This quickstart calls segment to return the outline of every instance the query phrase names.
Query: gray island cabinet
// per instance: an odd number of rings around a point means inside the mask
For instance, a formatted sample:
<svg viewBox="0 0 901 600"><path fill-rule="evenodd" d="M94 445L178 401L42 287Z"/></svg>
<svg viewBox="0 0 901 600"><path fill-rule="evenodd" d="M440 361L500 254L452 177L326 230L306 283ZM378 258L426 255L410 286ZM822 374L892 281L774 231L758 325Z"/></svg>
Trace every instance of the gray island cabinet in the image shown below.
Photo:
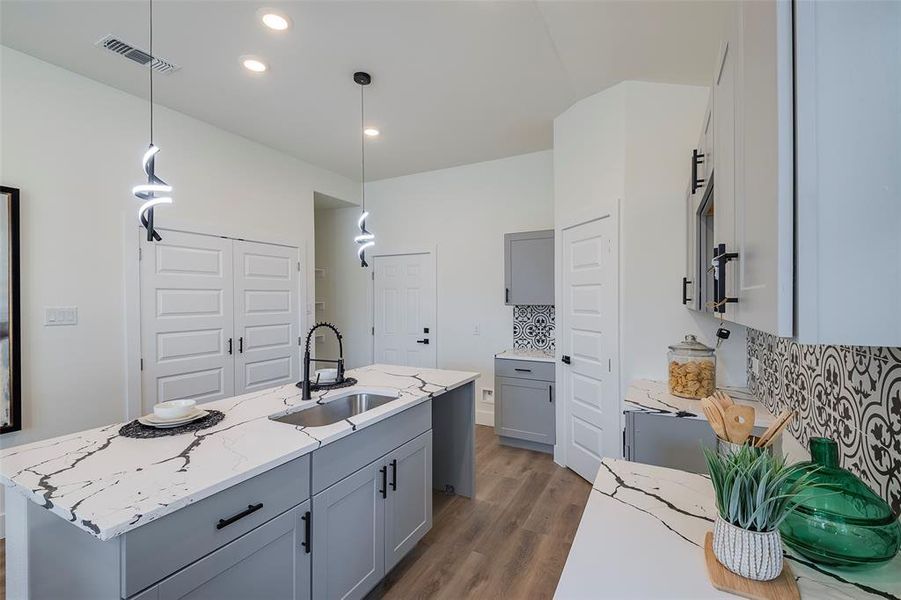
<svg viewBox="0 0 901 600"><path fill-rule="evenodd" d="M473 496L474 386L471 379L433 392L420 400L398 398L400 408L348 425L345 431L307 452L203 498L106 539L91 534L16 491L7 489L8 512L25 517L9 524L8 565L13 580L8 595L11 600L67 598L165 600L190 599L351 599L364 597L432 528L432 489ZM306 428L308 436L327 433L324 428ZM172 475L172 486L178 486L179 471Z"/></svg>

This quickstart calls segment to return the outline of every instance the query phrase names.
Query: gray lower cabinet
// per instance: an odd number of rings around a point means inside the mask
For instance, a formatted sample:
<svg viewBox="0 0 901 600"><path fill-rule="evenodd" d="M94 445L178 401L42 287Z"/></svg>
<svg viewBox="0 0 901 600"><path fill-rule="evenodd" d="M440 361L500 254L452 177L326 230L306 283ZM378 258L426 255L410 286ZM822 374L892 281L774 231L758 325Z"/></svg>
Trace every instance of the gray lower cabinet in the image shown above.
<svg viewBox="0 0 901 600"><path fill-rule="evenodd" d="M431 459L431 430L362 468L314 496L312 535L313 557L313 597L319 600L363 598L382 578L430 529L432 524Z"/></svg>
<svg viewBox="0 0 901 600"><path fill-rule="evenodd" d="M136 597L140 600L243 600L247 598L281 600L308 600L311 593L311 556L305 545L306 524L309 518L310 501L308 500L297 507L275 518L187 567Z"/></svg>
<svg viewBox="0 0 901 600"><path fill-rule="evenodd" d="M555 292L554 285L554 230L545 230L504 234L505 253L505 305L553 305Z"/></svg>
<svg viewBox="0 0 901 600"><path fill-rule="evenodd" d="M432 526L432 442L430 432L410 441L387 456L389 489L385 504L385 572L389 571L422 539Z"/></svg>
<svg viewBox="0 0 901 600"><path fill-rule="evenodd" d="M495 428L497 435L550 445L555 443L554 383L502 377L496 380Z"/></svg>

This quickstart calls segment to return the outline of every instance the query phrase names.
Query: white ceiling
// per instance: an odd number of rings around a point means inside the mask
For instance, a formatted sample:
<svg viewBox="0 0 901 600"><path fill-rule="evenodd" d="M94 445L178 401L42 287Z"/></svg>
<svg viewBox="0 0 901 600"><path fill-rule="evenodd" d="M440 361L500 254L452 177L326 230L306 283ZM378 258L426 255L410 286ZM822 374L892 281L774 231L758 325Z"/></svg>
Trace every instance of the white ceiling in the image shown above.
<svg viewBox="0 0 901 600"><path fill-rule="evenodd" d="M198 0L156 0L154 53L183 67L179 72L155 78L155 94L159 103L349 177L359 178L359 92L350 75L361 68L372 73L374 81L367 93L368 122L383 131L367 152L367 179L379 179L546 149L552 147L552 119L578 100L627 79L708 85L719 42L715 33L722 8L720 2L694 1L519 2L365 1L294 2ZM0 4L0 43L145 98L148 78L141 66L94 46L107 33L147 50L147 1L3 0ZM274 33L261 25L254 15L263 6L275 7L294 19L293 29ZM239 64L240 55L261 55L271 66L264 76L251 76Z"/></svg>

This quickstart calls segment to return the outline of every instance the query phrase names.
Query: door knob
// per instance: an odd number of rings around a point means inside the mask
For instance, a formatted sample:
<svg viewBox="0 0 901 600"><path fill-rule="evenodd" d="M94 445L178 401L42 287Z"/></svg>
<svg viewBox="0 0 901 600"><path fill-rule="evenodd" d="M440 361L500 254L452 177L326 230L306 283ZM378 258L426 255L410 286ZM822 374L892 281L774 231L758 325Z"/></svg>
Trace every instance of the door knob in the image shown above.
<svg viewBox="0 0 901 600"><path fill-rule="evenodd" d="M428 345L430 343L428 338L427 338L420 340L416 340L416 343Z"/></svg>

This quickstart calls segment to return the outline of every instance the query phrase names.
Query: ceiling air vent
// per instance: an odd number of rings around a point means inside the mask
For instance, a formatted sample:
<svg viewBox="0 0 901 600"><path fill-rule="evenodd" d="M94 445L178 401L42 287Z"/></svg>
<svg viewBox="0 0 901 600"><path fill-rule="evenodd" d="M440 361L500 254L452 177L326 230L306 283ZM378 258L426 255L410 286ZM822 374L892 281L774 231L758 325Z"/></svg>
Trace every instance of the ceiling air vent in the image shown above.
<svg viewBox="0 0 901 600"><path fill-rule="evenodd" d="M165 60L158 57L153 57L148 53L125 42L117 38L110 34L100 39L96 44L98 46L129 59L143 66L151 62L151 68L160 73L168 74L180 69L180 66Z"/></svg>

